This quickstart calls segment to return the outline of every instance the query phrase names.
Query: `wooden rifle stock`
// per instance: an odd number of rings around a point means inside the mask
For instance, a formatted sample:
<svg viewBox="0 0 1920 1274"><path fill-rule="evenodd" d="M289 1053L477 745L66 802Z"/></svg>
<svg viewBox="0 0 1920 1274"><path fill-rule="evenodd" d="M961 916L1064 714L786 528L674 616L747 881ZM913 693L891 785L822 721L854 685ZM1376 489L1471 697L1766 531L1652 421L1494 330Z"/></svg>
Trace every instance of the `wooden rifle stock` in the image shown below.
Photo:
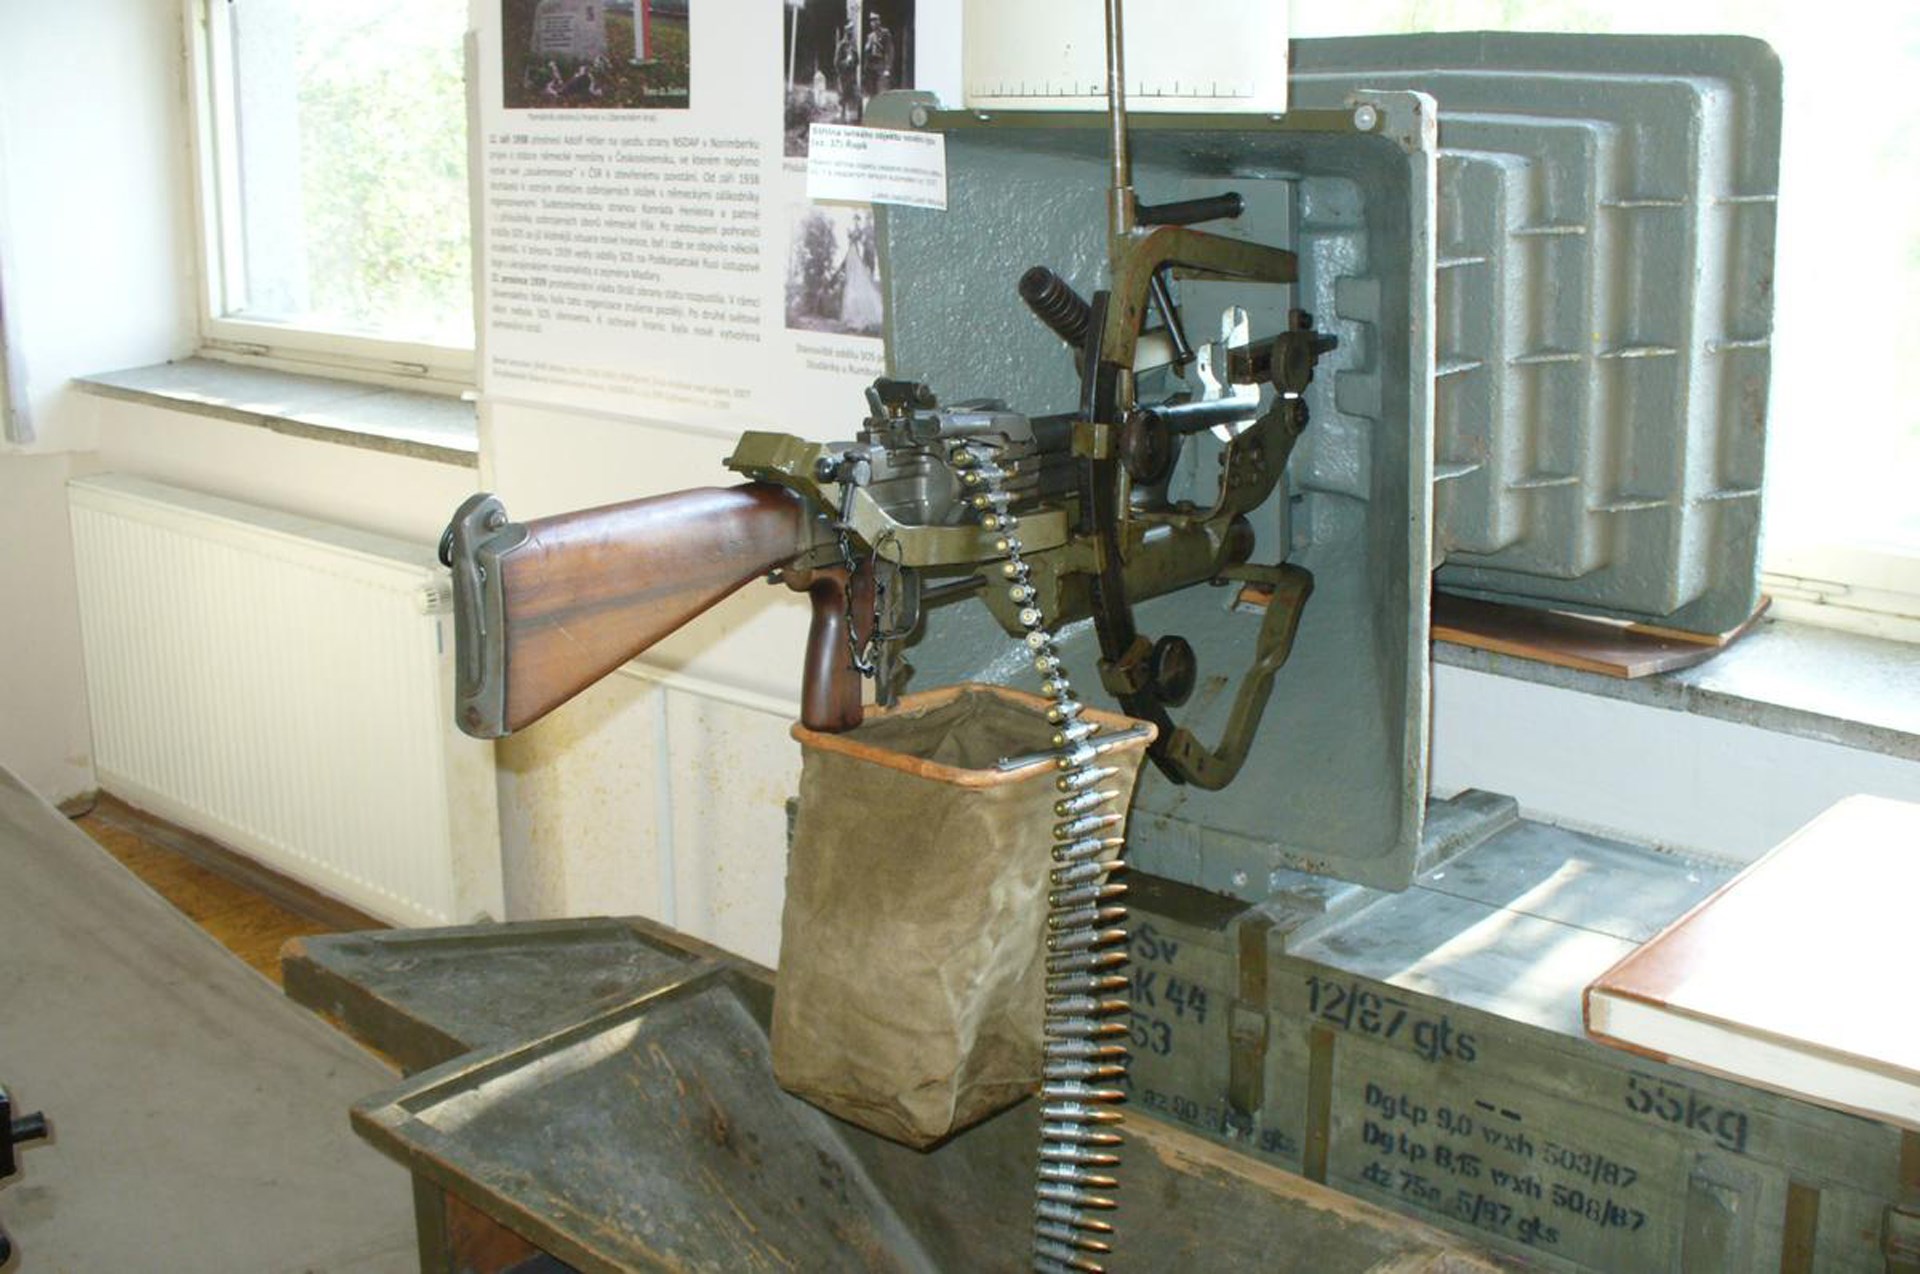
<svg viewBox="0 0 1920 1274"><path fill-rule="evenodd" d="M812 515L801 497L772 484L751 483L731 488L701 488L525 522L525 539L499 553L493 567L498 573L504 706L498 734L522 729L750 581L796 558L813 544ZM815 600L815 629L821 627L821 601ZM470 728L477 722L462 718L471 733L496 733Z"/></svg>

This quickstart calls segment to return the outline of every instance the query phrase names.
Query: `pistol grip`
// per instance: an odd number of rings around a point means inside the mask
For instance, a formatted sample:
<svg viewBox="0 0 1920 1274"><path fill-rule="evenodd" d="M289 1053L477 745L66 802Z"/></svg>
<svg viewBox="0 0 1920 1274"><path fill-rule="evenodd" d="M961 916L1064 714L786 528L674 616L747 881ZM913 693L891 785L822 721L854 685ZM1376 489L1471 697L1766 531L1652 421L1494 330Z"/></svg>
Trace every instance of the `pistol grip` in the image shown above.
<svg viewBox="0 0 1920 1274"><path fill-rule="evenodd" d="M862 674L853 664L849 633L849 592L853 595L854 614L872 614L872 576L867 570L852 577L844 567L830 567L803 573L789 572L788 585L808 593L813 609L803 675L801 721L809 729L828 733L847 732L863 721Z"/></svg>

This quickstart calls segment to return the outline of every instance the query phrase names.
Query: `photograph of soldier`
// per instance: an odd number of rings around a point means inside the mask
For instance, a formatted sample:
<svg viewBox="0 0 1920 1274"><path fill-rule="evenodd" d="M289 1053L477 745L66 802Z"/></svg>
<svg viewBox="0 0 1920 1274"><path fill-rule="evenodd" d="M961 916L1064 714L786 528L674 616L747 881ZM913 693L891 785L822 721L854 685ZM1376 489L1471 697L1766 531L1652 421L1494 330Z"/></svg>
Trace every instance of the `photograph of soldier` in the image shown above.
<svg viewBox="0 0 1920 1274"><path fill-rule="evenodd" d="M799 205L794 210L786 286L786 326L793 330L875 337L881 334L883 304L878 275L874 226L870 210L864 207Z"/></svg>
<svg viewBox="0 0 1920 1274"><path fill-rule="evenodd" d="M893 88L896 71L896 49L893 35L884 24L880 11L871 11L866 14L867 22L866 34L862 46L861 68L864 98L869 99Z"/></svg>
<svg viewBox="0 0 1920 1274"><path fill-rule="evenodd" d="M786 0L784 8L785 136L784 155L804 158L808 149L808 129L813 122L855 124L863 122L866 103L881 92L913 87L914 0Z"/></svg>
<svg viewBox="0 0 1920 1274"><path fill-rule="evenodd" d="M834 60L836 74L835 81L838 98L836 105L839 122L858 124L862 105L858 89L861 69L861 40L855 15L849 14L848 20L837 33Z"/></svg>
<svg viewBox="0 0 1920 1274"><path fill-rule="evenodd" d="M688 0L502 0L504 107L508 109L681 109L689 106Z"/></svg>

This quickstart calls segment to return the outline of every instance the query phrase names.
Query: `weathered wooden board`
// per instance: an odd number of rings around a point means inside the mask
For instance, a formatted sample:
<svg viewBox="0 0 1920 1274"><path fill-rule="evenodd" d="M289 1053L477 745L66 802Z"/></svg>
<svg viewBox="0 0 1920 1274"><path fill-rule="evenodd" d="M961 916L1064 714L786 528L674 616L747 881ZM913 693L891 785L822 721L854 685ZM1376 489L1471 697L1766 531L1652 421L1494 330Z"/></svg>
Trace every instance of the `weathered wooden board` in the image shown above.
<svg viewBox="0 0 1920 1274"><path fill-rule="evenodd" d="M353 1034L389 1054L410 1074L479 1048L518 1041L534 1031L623 1003L652 988L680 980L702 962L746 963L667 928L642 919L592 918L413 930L390 930L294 939L282 951L282 972L287 996L333 1018Z"/></svg>

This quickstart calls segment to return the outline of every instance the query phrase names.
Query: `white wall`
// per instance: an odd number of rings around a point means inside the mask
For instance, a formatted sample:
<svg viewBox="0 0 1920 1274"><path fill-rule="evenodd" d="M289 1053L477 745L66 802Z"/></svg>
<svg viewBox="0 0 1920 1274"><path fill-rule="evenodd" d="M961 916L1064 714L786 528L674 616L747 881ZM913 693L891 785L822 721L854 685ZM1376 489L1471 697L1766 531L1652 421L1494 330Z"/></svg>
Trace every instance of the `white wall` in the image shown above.
<svg viewBox="0 0 1920 1274"><path fill-rule="evenodd" d="M184 30L178 4L139 0L73 0L59 4L9 4L0 9L0 270L4 277L8 335L21 383L15 384L40 449L83 450L91 444L85 409L66 388L72 376L160 362L191 351L195 302L182 59Z"/></svg>
<svg viewBox="0 0 1920 1274"><path fill-rule="evenodd" d="M0 764L54 802L72 798L92 789L91 751L80 658L77 598L65 501L65 483L74 466L66 454L0 455Z"/></svg>
<svg viewBox="0 0 1920 1274"><path fill-rule="evenodd" d="M1432 785L1439 796L1475 787L1515 796L1528 816L1672 849L1740 862L1751 861L1834 802L1853 793L1871 793L1920 803L1920 763L1850 747L1449 666L1435 666Z"/></svg>
<svg viewBox="0 0 1920 1274"><path fill-rule="evenodd" d="M0 761L55 801L77 796L93 786L63 483L71 473L89 468L93 438L90 404L66 385L74 375L162 361L190 349L193 311L178 8L149 0L86 0L71 4L0 7L0 277L18 436L31 436L28 444L0 446Z"/></svg>
<svg viewBox="0 0 1920 1274"><path fill-rule="evenodd" d="M798 705L710 682L623 669L536 725L500 745L503 844L507 847L508 909L515 916L643 913L769 965L776 960L785 871L785 802L798 788L799 756L787 733Z"/></svg>

